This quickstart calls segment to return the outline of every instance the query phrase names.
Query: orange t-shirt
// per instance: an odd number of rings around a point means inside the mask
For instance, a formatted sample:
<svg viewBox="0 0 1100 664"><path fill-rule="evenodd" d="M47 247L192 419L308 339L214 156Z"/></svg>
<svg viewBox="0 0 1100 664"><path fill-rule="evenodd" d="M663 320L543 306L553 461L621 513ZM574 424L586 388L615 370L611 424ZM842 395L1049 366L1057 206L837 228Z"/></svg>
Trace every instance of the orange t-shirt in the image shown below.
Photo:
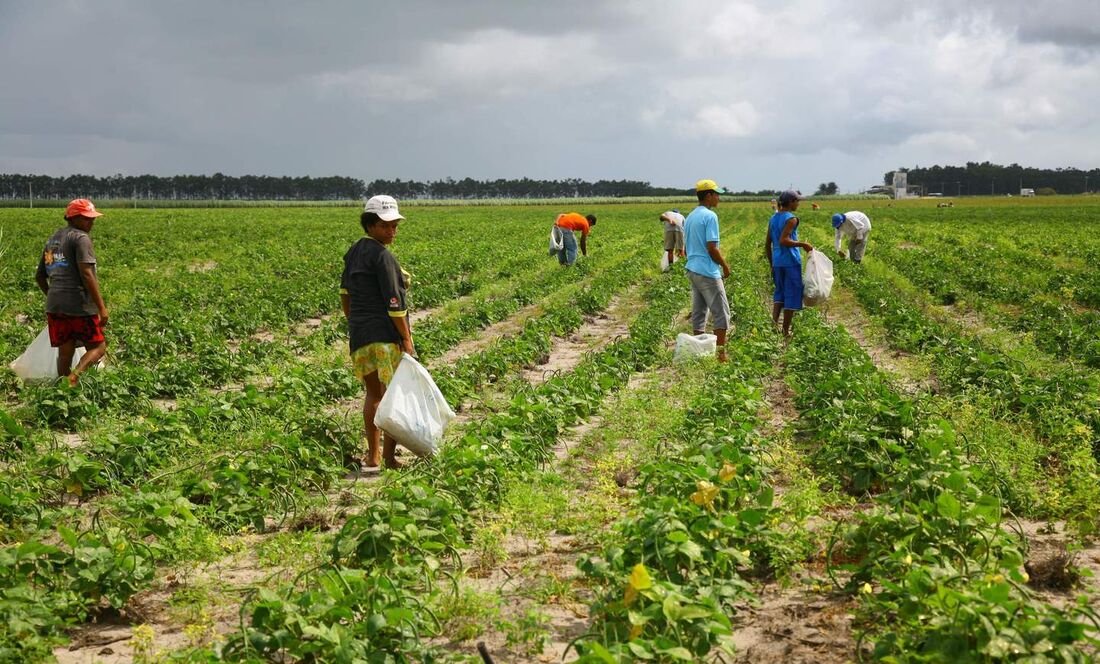
<svg viewBox="0 0 1100 664"><path fill-rule="evenodd" d="M575 231L580 231L585 237L589 232L589 223L585 217L577 213L566 213L559 216L556 221L556 226L561 228L568 229Z"/></svg>

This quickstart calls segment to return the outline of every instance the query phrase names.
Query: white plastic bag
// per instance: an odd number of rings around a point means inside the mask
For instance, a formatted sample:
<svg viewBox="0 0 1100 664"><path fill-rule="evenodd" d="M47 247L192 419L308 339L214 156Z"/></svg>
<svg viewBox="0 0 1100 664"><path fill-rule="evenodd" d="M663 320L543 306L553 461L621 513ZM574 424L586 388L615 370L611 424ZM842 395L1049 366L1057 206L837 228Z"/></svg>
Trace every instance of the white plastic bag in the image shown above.
<svg viewBox="0 0 1100 664"><path fill-rule="evenodd" d="M814 306L825 302L830 295L834 280L832 261L820 250L810 251L805 264L803 279L804 289L803 306Z"/></svg>
<svg viewBox="0 0 1100 664"><path fill-rule="evenodd" d="M674 362L684 361L691 358L702 356L715 355L717 348L717 336L710 334L691 335L684 333L679 333L676 339L676 345L673 358Z"/></svg>
<svg viewBox="0 0 1100 664"><path fill-rule="evenodd" d="M24 381L41 380L51 380L58 377L57 368L58 349L51 346L47 327L41 332L21 355L8 366ZM78 347L74 354L72 366L77 364L85 352L84 348Z"/></svg>
<svg viewBox="0 0 1100 664"><path fill-rule="evenodd" d="M434 454L438 449L446 426L456 415L449 406L427 370L416 359L405 353L380 403L374 418L375 425L390 435L398 442L416 454L421 456Z"/></svg>
<svg viewBox="0 0 1100 664"><path fill-rule="evenodd" d="M668 251L663 251L661 256L660 267L662 272L667 272L670 266L668 255Z"/></svg>
<svg viewBox="0 0 1100 664"><path fill-rule="evenodd" d="M558 226L555 225L551 227L549 242L549 255L553 256L564 249L564 236L561 230Z"/></svg>

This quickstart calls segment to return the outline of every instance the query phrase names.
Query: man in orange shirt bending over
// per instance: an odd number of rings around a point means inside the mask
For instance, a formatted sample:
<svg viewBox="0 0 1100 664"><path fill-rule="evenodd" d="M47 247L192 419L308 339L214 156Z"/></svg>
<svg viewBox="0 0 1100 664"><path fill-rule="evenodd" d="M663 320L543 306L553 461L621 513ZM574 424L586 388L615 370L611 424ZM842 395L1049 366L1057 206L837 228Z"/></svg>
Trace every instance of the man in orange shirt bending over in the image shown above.
<svg viewBox="0 0 1100 664"><path fill-rule="evenodd" d="M582 255L587 256L586 240L591 228L596 224L596 216L591 214L584 216L573 212L559 215L555 223L555 229L560 232L563 248L558 251L559 264L564 265L572 265L576 260L578 247L575 232L581 232L580 251Z"/></svg>

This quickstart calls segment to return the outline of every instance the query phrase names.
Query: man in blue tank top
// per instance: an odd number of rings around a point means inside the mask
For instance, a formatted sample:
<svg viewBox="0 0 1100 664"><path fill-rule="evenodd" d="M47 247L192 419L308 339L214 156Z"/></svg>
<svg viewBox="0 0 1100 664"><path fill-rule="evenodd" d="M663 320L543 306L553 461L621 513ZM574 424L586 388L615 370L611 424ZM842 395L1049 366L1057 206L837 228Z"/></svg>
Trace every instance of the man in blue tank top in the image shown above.
<svg viewBox="0 0 1100 664"><path fill-rule="evenodd" d="M798 191L788 190L778 196L778 210L769 220L767 237L765 243L765 252L771 268L775 287L772 313L773 325L778 326L781 310L783 314L782 330L786 339L791 336L791 325L794 313L802 308L803 286L801 270L802 261L799 249L804 248L808 252L813 251L812 244L798 240L797 229L800 220L794 213L798 208L802 196Z"/></svg>

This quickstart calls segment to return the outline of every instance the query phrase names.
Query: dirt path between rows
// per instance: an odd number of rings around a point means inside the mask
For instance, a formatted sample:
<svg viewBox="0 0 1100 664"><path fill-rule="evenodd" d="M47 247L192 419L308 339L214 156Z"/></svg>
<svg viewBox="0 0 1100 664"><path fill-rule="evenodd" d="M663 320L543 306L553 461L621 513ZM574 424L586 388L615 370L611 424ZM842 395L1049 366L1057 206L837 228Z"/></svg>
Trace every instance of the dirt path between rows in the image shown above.
<svg viewBox="0 0 1100 664"><path fill-rule="evenodd" d="M460 342L436 358L429 361L431 365L445 365L452 364L463 357L482 351L500 338L517 333L522 330L527 320L541 310L542 303L535 303L519 309L508 318L488 326L479 331L476 336Z"/></svg>
<svg viewBox="0 0 1100 664"><path fill-rule="evenodd" d="M54 654L59 664L113 664L133 661L136 656L134 631L139 625L149 628L152 639L145 654L150 655L207 643L212 639L230 633L239 627L238 607L245 596L254 589L269 586L282 570L266 569L253 553L253 547L263 536L251 535L244 538L245 544L241 552L226 557L214 563L196 565L192 568L169 572L152 588L136 594L118 618L100 623L89 623L78 626L72 631L70 644L55 649ZM172 606L174 594L189 588L226 601L217 601L201 608L173 611ZM184 613L193 614L181 619Z"/></svg>
<svg viewBox="0 0 1100 664"><path fill-rule="evenodd" d="M556 373L569 371L583 360L588 354L596 352L620 338L629 336L629 324L637 313L645 305L638 297L638 286L625 293L614 297L603 312L587 317L581 327L566 337L555 337L549 354L545 362L525 367L522 372L523 379L536 386L542 383Z"/></svg>
<svg viewBox="0 0 1100 664"><path fill-rule="evenodd" d="M762 662L839 663L851 661L853 652L850 608L845 597L809 590L806 584L822 585L828 582L820 566L825 551L817 551L813 561L809 561L786 584L766 583L754 589L758 599L739 608L732 618L736 651L734 662ZM781 364L764 385L763 394L765 405L759 416L763 423L760 433L766 441L771 441L771 454L792 453L788 447L778 447L779 441L792 437L799 415L794 400L795 394L784 379ZM777 471L770 479L780 502L787 493L789 478ZM815 517L814 522L819 526L830 521Z"/></svg>
<svg viewBox="0 0 1100 664"><path fill-rule="evenodd" d="M920 392L938 392L939 384L935 376L917 366L917 358L905 352L891 349L866 313L858 303L851 292L844 289L836 289L823 313L828 322L841 325L868 355L874 365L894 378L897 385L904 393L911 395Z"/></svg>
<svg viewBox="0 0 1100 664"><path fill-rule="evenodd" d="M474 653L476 642L484 642L498 662L536 661L541 662L565 661L573 641L587 631L589 624L589 594L581 585L581 575L576 566L581 557L593 553L579 537L553 531L535 540L512 531L501 542L507 558L502 562L485 565L475 556L469 560L470 571L462 584L480 593L497 593L508 601L500 607L501 616L474 640L466 641L438 638L436 643L456 652ZM604 425L605 415L599 413L571 427L558 438L552 450L554 460L551 469L577 483L573 488L578 491L599 491L584 481L594 476L600 460L586 453L584 442ZM520 620L529 611L538 611L545 636L539 653L518 651L516 646L508 643L508 633L501 623ZM537 601L522 594L525 588L540 582L559 589L556 593L549 591L544 601ZM617 394L631 393L655 375L651 373L634 373ZM656 368L657 379L671 384L675 379L675 369L671 367ZM630 446L634 441L620 440L614 451L604 452L630 458L623 446ZM632 474L617 471L615 477L620 486L628 484ZM621 488L622 496L631 493L632 489Z"/></svg>

